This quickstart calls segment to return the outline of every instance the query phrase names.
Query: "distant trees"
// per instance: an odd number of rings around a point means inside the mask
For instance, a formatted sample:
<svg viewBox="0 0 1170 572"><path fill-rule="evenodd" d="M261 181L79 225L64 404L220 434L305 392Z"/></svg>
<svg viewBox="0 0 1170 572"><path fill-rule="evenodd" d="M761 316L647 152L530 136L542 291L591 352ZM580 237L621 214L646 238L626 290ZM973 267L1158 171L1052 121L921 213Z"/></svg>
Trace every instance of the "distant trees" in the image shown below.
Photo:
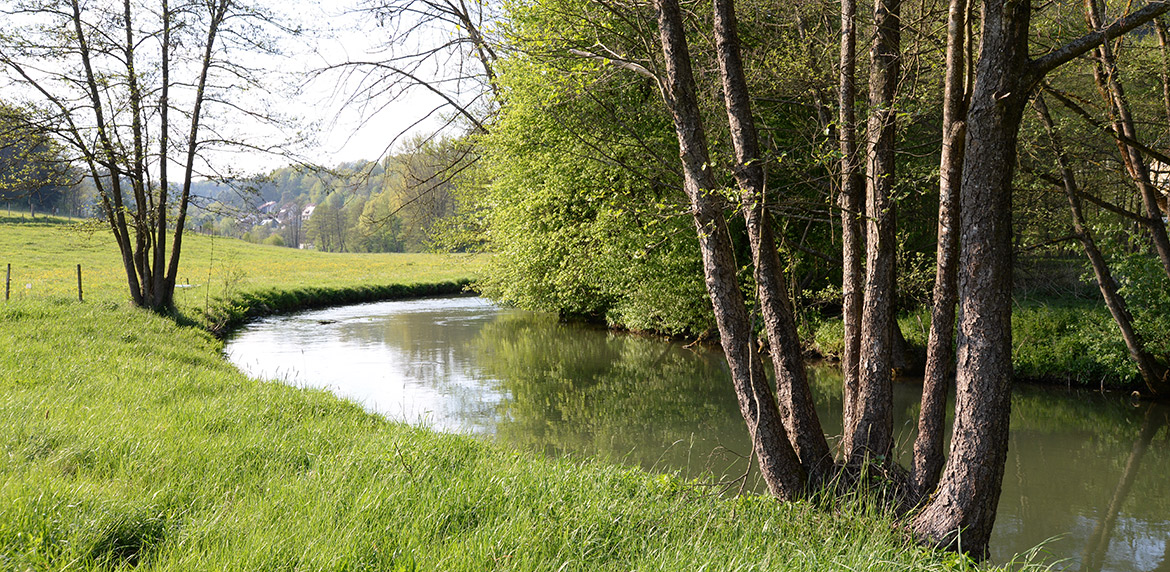
<svg viewBox="0 0 1170 572"><path fill-rule="evenodd" d="M80 183L64 158L58 143L49 134L49 129L36 124L28 112L9 105L0 104L0 201L14 202L27 208L34 214L65 205L72 212L75 206L66 204L80 192Z"/></svg>
<svg viewBox="0 0 1170 572"><path fill-rule="evenodd" d="M242 90L262 91L259 73L235 57L240 50L266 49L265 32L274 29L272 17L255 7L228 0L91 3L74 0L34 0L5 8L4 48L0 49L0 66L39 112L36 123L54 128L54 135L68 151L67 159L86 170L97 189L101 209L117 241L133 304L157 310L171 309L194 176L213 159L211 150L233 145L261 149L260 145L243 143L222 126L210 127L207 119L218 113L245 114L253 120L264 116L233 96Z"/></svg>

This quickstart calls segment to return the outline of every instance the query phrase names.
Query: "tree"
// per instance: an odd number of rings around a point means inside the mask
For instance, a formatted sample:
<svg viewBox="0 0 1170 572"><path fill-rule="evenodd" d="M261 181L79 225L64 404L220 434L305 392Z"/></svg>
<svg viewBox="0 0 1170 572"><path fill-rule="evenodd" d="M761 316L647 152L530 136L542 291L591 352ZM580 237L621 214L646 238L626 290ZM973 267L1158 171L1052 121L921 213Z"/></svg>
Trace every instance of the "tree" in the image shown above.
<svg viewBox="0 0 1170 572"><path fill-rule="evenodd" d="M767 202L764 165L743 66L733 0L714 0L714 29L725 103L736 159L733 169L740 188L740 205L747 227L760 308L773 357L776 379L776 394L788 436L806 474L812 483L823 484L832 476L833 459L813 403L790 297L768 214L764 206Z"/></svg>
<svg viewBox="0 0 1170 572"><path fill-rule="evenodd" d="M754 454L770 491L780 498L795 498L804 494L807 475L791 444L776 401L764 375L762 364L753 344L750 320L736 278L736 267L726 223L712 172L681 13L677 0L655 0L662 49L665 57L665 75L662 92L674 121L679 144L686 191L691 203L695 226L699 239L707 290L711 299L723 349L727 359L741 412L748 426Z"/></svg>
<svg viewBox="0 0 1170 572"><path fill-rule="evenodd" d="M1036 85L1047 73L1102 44L1141 25L1170 9L1170 4L1154 3L1032 60L1029 56L1030 1L983 0L980 54L968 113L960 211L959 325L956 412L951 451L936 494L911 523L916 534L928 542L985 557L998 502L1006 456L1012 380L1011 347L1011 264L1012 258L1011 191L1016 162L1018 135L1024 110Z"/></svg>
<svg viewBox="0 0 1170 572"><path fill-rule="evenodd" d="M1147 351L1140 335L1134 327L1134 320L1125 299L1120 295L1118 285L1096 241L1084 215L1083 203L1074 171L1046 103L1041 95L1037 95L1034 105L1046 130L1058 162L1064 191L1070 206L1075 234L1089 261L1103 299L1120 331L1131 357L1137 365L1140 374L1150 393L1155 396L1164 393L1165 368Z"/></svg>
<svg viewBox="0 0 1170 572"><path fill-rule="evenodd" d="M49 135L44 127L34 123L31 115L27 111L0 103L0 200L24 202L32 213L54 208L71 193L77 182L72 180L67 163L63 160L59 146Z"/></svg>
<svg viewBox="0 0 1170 572"><path fill-rule="evenodd" d="M895 100L900 68L901 0L881 0L874 3L875 32L870 55L869 110L867 132L865 188L866 246L865 282L860 327L861 348L858 357L858 389L852 409L851 424L844 429L844 440L849 461L857 465L869 457L888 459L893 445L892 396L892 362L895 328L896 233L894 200L896 113Z"/></svg>
<svg viewBox="0 0 1170 572"><path fill-rule="evenodd" d="M944 463L943 438L946 399L953 359L955 312L958 295L957 284L959 204L966 126L964 121L968 97L965 44L969 0L950 0L947 27L946 62L944 82L942 129L942 150L940 158L940 180L937 236L936 275L932 299L932 309L918 431L914 446L912 481L915 498L924 499L935 489Z"/></svg>
<svg viewBox="0 0 1170 572"><path fill-rule="evenodd" d="M837 204L840 209L842 233L842 315L844 344L842 353L843 389L843 419L846 430L855 426L859 387L859 374L858 365L861 348L861 322L864 298L862 211L865 192L865 182L858 158L856 124L856 0L842 0L840 18L840 45L838 98L838 133L840 158L840 186Z"/></svg>
<svg viewBox="0 0 1170 572"><path fill-rule="evenodd" d="M0 59L9 77L44 112L43 124L61 125L56 135L71 152L70 160L85 167L97 190L103 213L118 244L133 304L158 311L171 310L193 180L199 168L208 167L213 149L234 145L263 153L267 148L241 143L223 129L205 125L216 109L254 119L270 119L232 97L232 92L261 91L257 71L232 59L238 50L265 50L265 32L274 26L272 18L259 9L231 0L161 0L153 6L131 2L84 3L79 0L29 0L5 11L10 21ZM171 167L180 168L181 176L172 180Z"/></svg>

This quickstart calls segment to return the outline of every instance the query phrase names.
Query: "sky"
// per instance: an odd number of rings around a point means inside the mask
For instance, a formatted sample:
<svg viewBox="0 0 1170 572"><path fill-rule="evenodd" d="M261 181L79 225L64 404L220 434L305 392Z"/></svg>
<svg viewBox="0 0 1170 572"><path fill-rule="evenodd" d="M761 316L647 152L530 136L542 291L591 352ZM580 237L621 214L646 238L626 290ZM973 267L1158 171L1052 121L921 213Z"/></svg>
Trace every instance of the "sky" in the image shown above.
<svg viewBox="0 0 1170 572"><path fill-rule="evenodd" d="M362 76L358 74L345 78L339 73L326 73L304 81L301 93L284 101L284 108L301 119L317 136L316 144L302 150L308 158L320 164L332 166L342 162L377 159L385 154L392 143L400 134L430 134L441 126L438 116L425 117L439 102L438 97L422 90L414 90L404 97L389 103L384 99L348 101ZM283 14L298 21L309 30L310 40L297 47L290 42L288 53L289 70L310 78L317 71L349 61L380 59L388 57L384 39L388 34L366 16L347 9L352 3L317 2L297 0L276 4ZM269 165L282 162L255 158L257 165Z"/></svg>
<svg viewBox="0 0 1170 572"><path fill-rule="evenodd" d="M233 20L242 31L234 45L266 41L275 53L233 48L232 34L222 32L216 46L228 52L224 59L261 75L260 88L243 88L234 77L220 73L212 78L212 85L236 85L234 89L211 91L217 96L223 95L231 105L207 104L200 130L202 138L241 141L254 148L274 147L292 139L300 141L291 154L270 154L254 149L207 151L208 166L197 168L201 175L246 175L262 173L297 161L330 167L342 162L380 159L412 134L431 134L441 127L442 114L433 113L440 99L420 88L393 99L382 94L367 98L358 90L374 76L360 70L321 72L348 61L381 61L446 40L450 32L428 28L393 46L388 41L394 30L381 26L370 14L354 9L361 0L253 0L273 13L284 29L268 24L242 29L239 24L256 20ZM0 3L0 50L19 59L39 82L83 106L89 95L79 89L80 65L71 59L41 58L23 53L21 47L52 45L55 26L67 24L44 12L18 10L18 6ZM137 0L139 45L135 58L146 85L157 85L157 73L151 62L158 62L161 40L156 0ZM188 110L202 51L199 32L192 28L172 66L172 79L180 85L170 90L173 109ZM24 83L12 69L0 65L0 99L32 102L52 108L37 90ZM437 61L414 70L419 77L430 80L447 72ZM181 141L185 131L172 114L173 141ZM263 116L285 118L279 125L255 119L241 109ZM105 56L105 64L118 73L119 58ZM87 12L89 22L105 21L95 12ZM100 2L84 5L94 10L111 7ZM100 50L94 67L103 70ZM176 168L181 156L170 159ZM107 110L107 119L119 112Z"/></svg>

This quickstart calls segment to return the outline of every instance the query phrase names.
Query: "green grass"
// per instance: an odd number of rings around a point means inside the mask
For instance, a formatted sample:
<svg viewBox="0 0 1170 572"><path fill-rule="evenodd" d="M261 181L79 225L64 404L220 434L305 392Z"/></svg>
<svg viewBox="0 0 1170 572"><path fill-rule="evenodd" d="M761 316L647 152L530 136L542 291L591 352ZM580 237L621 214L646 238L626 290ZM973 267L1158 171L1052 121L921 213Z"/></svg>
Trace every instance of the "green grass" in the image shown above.
<svg viewBox="0 0 1170 572"><path fill-rule="evenodd" d="M332 254L247 243L240 240L189 233L185 236L175 296L177 310L185 317L218 333L249 317L275 311L442 292L459 292L476 273L483 262L483 256L442 254ZM114 240L106 227L61 218L41 217L36 220L0 217L0 271L12 264L12 297L17 300L77 299L76 266L81 263L85 300L119 302L128 300L127 281Z"/></svg>
<svg viewBox="0 0 1170 572"><path fill-rule="evenodd" d="M1013 365L1016 378L1024 382L1065 385L1090 388L1135 389L1142 387L1138 372L1130 357L1118 330L1108 311L1099 299L1071 298L1020 298L1013 308ZM916 365L924 366L925 347L929 333L930 308L921 308L898 318L910 351L917 353ZM839 318L814 322L812 329L812 348L825 357L839 357L842 351L843 329Z"/></svg>
<svg viewBox="0 0 1170 572"><path fill-rule="evenodd" d="M0 226L2 253L22 258L21 268L41 268L40 285L0 308L0 570L705 570L966 570L968 561L915 546L888 517L859 502L828 507L806 502L787 504L756 496L724 499L674 477L593 462L551 460L463 436L442 434L389 422L324 392L247 379L221 358L221 343L205 329L129 307L114 281L94 281L94 295L82 304L63 294L46 294L57 264L82 258L98 277L117 273L98 265L109 256L95 243L81 253L62 246L70 232L50 224ZM392 274L394 265L377 259L279 251L218 239L217 252L236 251L251 271L244 293L293 286L345 291L380 263ZM442 258L417 257L413 268L372 281L440 282L460 277ZM190 259L198 261L211 239L196 238ZM289 267L268 258L289 253L299 262ZM335 277L321 267L343 270L350 264L368 264Z"/></svg>

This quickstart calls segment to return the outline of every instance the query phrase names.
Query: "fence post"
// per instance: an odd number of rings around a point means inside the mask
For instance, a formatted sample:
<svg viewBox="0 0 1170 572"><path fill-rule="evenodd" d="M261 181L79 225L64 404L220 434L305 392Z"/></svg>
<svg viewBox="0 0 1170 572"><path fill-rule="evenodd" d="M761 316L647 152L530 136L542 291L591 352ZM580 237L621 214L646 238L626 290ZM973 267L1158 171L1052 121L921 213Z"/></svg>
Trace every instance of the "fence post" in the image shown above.
<svg viewBox="0 0 1170 572"><path fill-rule="evenodd" d="M77 268L77 278L78 294L79 302L83 302L82 281L82 265L78 263Z"/></svg>
<svg viewBox="0 0 1170 572"><path fill-rule="evenodd" d="M8 301L10 298L10 293L11 271L11 263L7 264L5 287L5 301Z"/></svg>

